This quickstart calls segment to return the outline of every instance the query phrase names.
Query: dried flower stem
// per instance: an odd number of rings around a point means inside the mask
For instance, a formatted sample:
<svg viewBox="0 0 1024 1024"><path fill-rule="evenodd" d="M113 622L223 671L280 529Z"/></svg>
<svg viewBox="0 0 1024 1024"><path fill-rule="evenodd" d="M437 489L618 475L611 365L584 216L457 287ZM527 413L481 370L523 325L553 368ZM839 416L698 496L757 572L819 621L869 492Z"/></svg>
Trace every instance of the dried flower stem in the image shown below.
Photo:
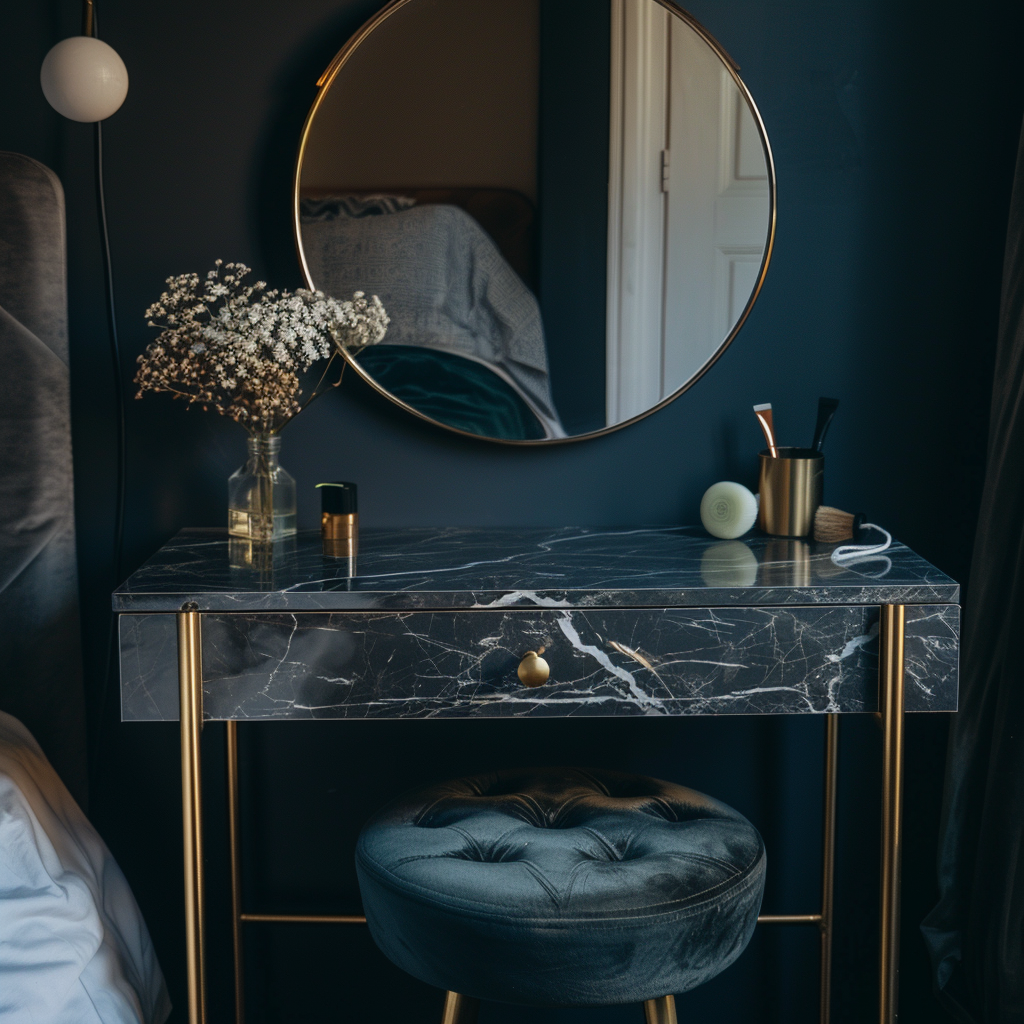
<svg viewBox="0 0 1024 1024"><path fill-rule="evenodd" d="M323 383L327 377L336 359L339 358L339 353L335 352L331 356L326 365L322 375L306 400L302 405L299 411L302 411L310 405L316 398L325 393L327 389L320 390ZM340 372L337 381L327 386L331 389L337 388L341 385L348 363L343 359Z"/></svg>

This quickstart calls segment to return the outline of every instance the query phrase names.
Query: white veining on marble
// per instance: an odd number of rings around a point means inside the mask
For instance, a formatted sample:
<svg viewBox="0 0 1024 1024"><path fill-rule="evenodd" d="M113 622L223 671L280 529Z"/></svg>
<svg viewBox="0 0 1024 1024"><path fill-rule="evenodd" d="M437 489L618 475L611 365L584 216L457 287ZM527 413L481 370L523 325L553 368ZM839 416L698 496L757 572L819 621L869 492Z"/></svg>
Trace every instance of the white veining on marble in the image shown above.
<svg viewBox="0 0 1024 1024"><path fill-rule="evenodd" d="M533 591L513 591L489 602L483 603L475 603L469 607L476 610L485 609L494 609L514 606L524 602L538 607L559 608L568 608L572 606L568 600L551 598L542 596Z"/></svg>
<svg viewBox="0 0 1024 1024"><path fill-rule="evenodd" d="M562 633L577 650L594 658L607 672L626 683L632 698L641 706L662 709L661 702L652 697L639 686L633 674L614 664L605 652L595 645L587 644L583 641L573 623L571 614L564 614L558 617L558 626Z"/></svg>
<svg viewBox="0 0 1024 1024"><path fill-rule="evenodd" d="M876 622L867 634L853 638L846 643L842 651L838 654L830 654L828 657L830 661L837 663L846 659L853 655L861 648L867 644L877 640L878 634L878 625Z"/></svg>

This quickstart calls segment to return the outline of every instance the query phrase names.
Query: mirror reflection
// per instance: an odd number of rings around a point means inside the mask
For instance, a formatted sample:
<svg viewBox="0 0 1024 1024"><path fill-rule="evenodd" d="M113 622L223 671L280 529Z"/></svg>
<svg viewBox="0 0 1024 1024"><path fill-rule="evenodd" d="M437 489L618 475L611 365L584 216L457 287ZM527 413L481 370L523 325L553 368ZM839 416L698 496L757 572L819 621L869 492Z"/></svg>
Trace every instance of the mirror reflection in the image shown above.
<svg viewBox="0 0 1024 1024"><path fill-rule="evenodd" d="M742 321L763 276L773 221L773 181L768 150L752 101L726 60L682 15L653 0L410 0L392 5L327 78L309 119L297 177L297 231L309 284L337 297L361 290L381 296L392 323L382 344L350 353L361 371L388 394L429 419L476 435L511 441L559 440L606 430L643 415L686 388L716 358Z"/></svg>

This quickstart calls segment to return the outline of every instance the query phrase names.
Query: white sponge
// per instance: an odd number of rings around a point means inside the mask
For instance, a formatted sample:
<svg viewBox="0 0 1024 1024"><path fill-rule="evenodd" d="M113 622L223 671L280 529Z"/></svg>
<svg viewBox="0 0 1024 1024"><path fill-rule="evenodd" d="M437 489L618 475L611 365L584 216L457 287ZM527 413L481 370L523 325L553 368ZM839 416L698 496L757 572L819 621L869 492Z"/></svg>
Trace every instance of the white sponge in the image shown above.
<svg viewBox="0 0 1024 1024"><path fill-rule="evenodd" d="M715 537L729 540L737 538L748 532L753 526L758 514L758 500L750 490L741 484L727 481L723 481L712 485L703 496L700 509L701 520L706 530Z"/></svg>

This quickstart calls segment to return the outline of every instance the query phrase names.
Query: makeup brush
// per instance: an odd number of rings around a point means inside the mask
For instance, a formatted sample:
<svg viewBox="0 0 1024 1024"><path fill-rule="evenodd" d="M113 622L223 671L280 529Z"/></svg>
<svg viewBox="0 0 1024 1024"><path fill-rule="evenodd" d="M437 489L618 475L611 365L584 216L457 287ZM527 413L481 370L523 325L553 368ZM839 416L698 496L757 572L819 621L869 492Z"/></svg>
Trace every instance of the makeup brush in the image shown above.
<svg viewBox="0 0 1024 1024"><path fill-rule="evenodd" d="M820 396L818 406L818 416L811 449L821 453L825 438L839 404L839 400Z"/></svg>
<svg viewBox="0 0 1024 1024"><path fill-rule="evenodd" d="M775 440L773 425L772 407L770 403L752 406L763 431L772 458L778 458L778 452Z"/></svg>
<svg viewBox="0 0 1024 1024"><path fill-rule="evenodd" d="M852 539L859 539L865 523L865 517L863 513L851 514L835 508L826 506L820 506L815 513L814 524L814 537L815 541L826 543L837 543Z"/></svg>

